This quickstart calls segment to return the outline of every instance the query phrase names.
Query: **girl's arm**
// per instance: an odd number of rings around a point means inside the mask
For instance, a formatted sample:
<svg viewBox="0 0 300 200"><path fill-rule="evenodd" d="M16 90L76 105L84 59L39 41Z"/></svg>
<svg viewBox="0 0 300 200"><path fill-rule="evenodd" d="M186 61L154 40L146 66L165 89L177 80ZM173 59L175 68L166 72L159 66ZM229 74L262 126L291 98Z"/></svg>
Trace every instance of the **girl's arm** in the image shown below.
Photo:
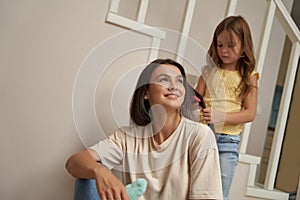
<svg viewBox="0 0 300 200"><path fill-rule="evenodd" d="M203 109L203 113L204 119L208 123L223 122L226 124L237 124L250 122L254 120L256 114L257 102L257 76L254 75L250 77L250 82L252 86L249 93L245 98L243 104L244 102L244 109L238 112L231 112L225 113L207 108L208 109Z"/></svg>
<svg viewBox="0 0 300 200"><path fill-rule="evenodd" d="M70 174L76 178L80 178L95 179L96 181L96 185L99 195L101 199L120 199L129 200L124 186L121 181L118 180L109 169L102 165L98 163L99 157L95 151L91 150L84 150L84 151L77 153L73 155L67 160L66 164L66 168Z"/></svg>
<svg viewBox="0 0 300 200"><path fill-rule="evenodd" d="M206 95L205 94L206 86L206 84L202 76L200 76L196 87L195 90L202 96Z"/></svg>

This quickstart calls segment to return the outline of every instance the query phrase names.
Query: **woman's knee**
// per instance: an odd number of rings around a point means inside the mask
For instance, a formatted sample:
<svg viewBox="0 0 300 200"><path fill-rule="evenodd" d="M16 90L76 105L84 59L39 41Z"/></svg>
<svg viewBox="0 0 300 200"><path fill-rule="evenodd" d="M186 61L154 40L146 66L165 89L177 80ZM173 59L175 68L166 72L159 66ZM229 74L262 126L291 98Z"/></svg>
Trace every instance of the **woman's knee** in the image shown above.
<svg viewBox="0 0 300 200"><path fill-rule="evenodd" d="M91 179L77 179L75 183L74 198L74 200L100 200L96 187L96 183L95 180Z"/></svg>

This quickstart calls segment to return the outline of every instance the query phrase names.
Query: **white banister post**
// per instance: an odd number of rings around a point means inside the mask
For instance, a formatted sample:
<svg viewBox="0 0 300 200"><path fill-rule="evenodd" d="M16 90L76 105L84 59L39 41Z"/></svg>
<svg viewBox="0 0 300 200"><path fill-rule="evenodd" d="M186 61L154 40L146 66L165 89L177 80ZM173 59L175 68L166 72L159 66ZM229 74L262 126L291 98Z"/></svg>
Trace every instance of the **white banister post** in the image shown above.
<svg viewBox="0 0 300 200"><path fill-rule="evenodd" d="M109 12L118 13L118 11L120 0L112 0L110 1Z"/></svg>
<svg viewBox="0 0 300 200"><path fill-rule="evenodd" d="M188 5L186 12L185 17L183 28L181 34L179 45L177 52L176 61L180 63L182 63L184 53L186 49L187 38L189 34L191 25L194 12L196 1L197 0L189 0Z"/></svg>
<svg viewBox="0 0 300 200"><path fill-rule="evenodd" d="M234 15L237 7L237 0L229 0L227 3L226 12L225 17Z"/></svg>
<svg viewBox="0 0 300 200"><path fill-rule="evenodd" d="M272 26L274 19L276 7L275 3L271 0L267 0L268 2L268 9L267 14L265 18L263 34L261 38L260 39L258 50L256 67L256 71L261 74L262 74L264 62L265 62L266 53L270 37Z"/></svg>
<svg viewBox="0 0 300 200"><path fill-rule="evenodd" d="M149 63L158 57L160 44L161 40L160 38L152 37L152 42L150 52L148 58L148 63Z"/></svg>
<svg viewBox="0 0 300 200"><path fill-rule="evenodd" d="M244 125L244 129L242 135L239 149L239 153L246 153L247 147L248 142L251 128L251 123L247 123Z"/></svg>
<svg viewBox="0 0 300 200"><path fill-rule="evenodd" d="M266 51L268 46L270 35L275 13L275 4L272 0L268 0L268 11L264 21L265 27L263 31L262 36L259 43L257 61L256 66L256 70L260 75L261 76L263 68L263 65L265 61ZM246 123L243 131L240 146L239 152L242 153L246 153L247 147L248 142L252 123Z"/></svg>
<svg viewBox="0 0 300 200"><path fill-rule="evenodd" d="M141 23L144 23L146 16L147 11L149 2L149 0L141 0L138 14L137 21Z"/></svg>

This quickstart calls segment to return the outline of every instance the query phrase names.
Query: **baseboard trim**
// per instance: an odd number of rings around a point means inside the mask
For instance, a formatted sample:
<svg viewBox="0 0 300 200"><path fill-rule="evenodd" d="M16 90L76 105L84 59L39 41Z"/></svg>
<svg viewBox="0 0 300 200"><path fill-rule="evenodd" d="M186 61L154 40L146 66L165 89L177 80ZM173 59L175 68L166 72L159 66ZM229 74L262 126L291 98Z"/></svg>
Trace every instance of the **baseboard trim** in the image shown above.
<svg viewBox="0 0 300 200"><path fill-rule="evenodd" d="M264 189L259 187L260 186L255 186L253 187L247 187L246 192L246 196L256 197L268 199L273 200L288 200L289 198L289 193L281 192L283 191L275 190L275 189L271 191L271 190Z"/></svg>

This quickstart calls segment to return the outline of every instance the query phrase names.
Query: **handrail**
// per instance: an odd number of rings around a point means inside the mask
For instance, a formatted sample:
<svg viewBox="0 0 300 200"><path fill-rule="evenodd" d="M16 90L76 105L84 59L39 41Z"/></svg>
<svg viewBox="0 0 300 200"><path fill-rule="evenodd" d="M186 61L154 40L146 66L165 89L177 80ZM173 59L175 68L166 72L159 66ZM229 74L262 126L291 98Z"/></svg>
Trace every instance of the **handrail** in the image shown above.
<svg viewBox="0 0 300 200"><path fill-rule="evenodd" d="M280 22L289 38L292 42L300 41L300 33L298 28L294 21L291 17L290 14L287 10L283 4L281 0L274 0L274 1L276 5L276 16Z"/></svg>

